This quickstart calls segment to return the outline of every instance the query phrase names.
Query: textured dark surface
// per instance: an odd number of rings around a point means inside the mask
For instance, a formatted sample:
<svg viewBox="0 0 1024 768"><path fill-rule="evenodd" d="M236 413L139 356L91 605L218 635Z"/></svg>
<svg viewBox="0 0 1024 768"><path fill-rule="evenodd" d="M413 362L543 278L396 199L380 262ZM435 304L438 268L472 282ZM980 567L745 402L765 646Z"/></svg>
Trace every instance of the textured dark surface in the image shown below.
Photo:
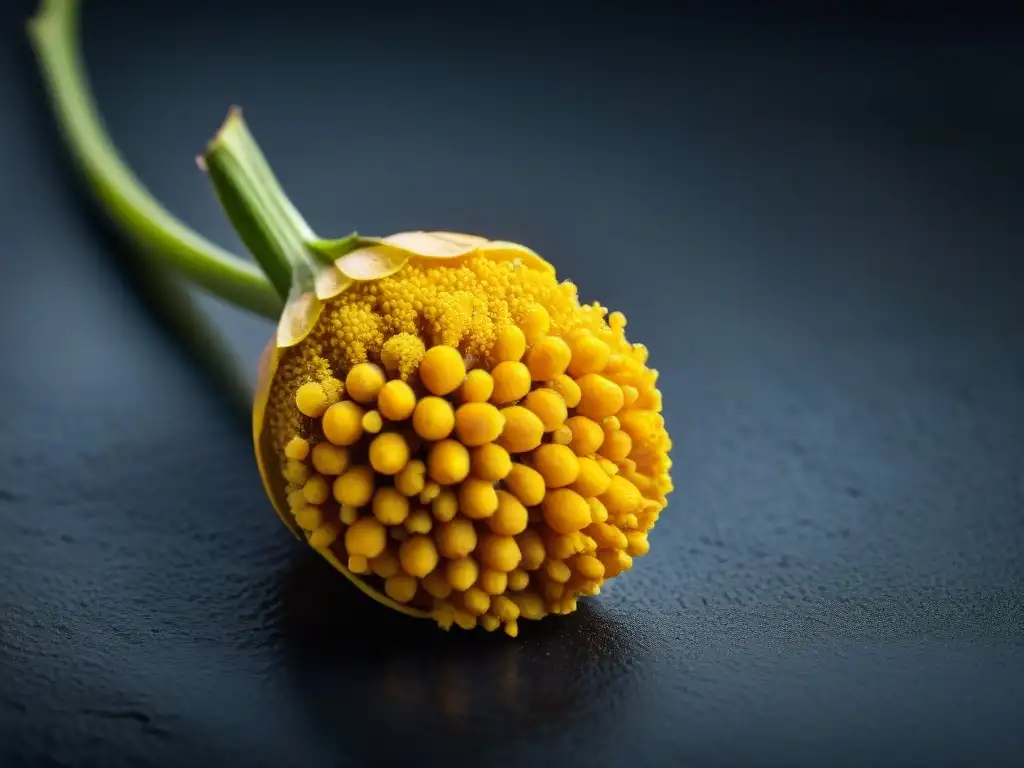
<svg viewBox="0 0 1024 768"><path fill-rule="evenodd" d="M1020 25L918 20L807 27L784 19L519 16L418 16L254 7L244 21L198 4L92 4L85 10L85 44L95 87L113 133L142 177L179 216L228 245L234 242L192 158L231 103L240 103L292 196L324 235L429 227L479 232L529 243L579 282L582 296L624 310L662 372L678 485L648 557L574 616L525 626L520 639L441 632L385 611L343 582L281 529L259 487L246 432L123 282L111 246L74 196L19 28L32 3L4 6L0 138L0 350L0 765L349 765L476 760L495 765L1007 765L1024 760L1024 243ZM206 302L250 366L269 332L267 324Z"/></svg>

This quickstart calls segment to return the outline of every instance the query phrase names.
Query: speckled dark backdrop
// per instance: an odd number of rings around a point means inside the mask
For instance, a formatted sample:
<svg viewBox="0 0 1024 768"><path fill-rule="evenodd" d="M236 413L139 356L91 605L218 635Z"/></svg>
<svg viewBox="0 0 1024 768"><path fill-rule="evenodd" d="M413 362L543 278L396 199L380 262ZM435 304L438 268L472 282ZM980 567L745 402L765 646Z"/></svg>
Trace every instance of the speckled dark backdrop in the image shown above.
<svg viewBox="0 0 1024 768"><path fill-rule="evenodd" d="M118 250L82 205L64 165L20 28L33 3L4 3L0 78L0 765L424 765L476 760L489 765L1007 765L1024 763L1024 275L1022 41L1019 19L877 18L844 23L759 12L529 11L514 5L402 15L396 6L295 3L143 3L91 2L85 8L85 46L96 89L113 134L143 179L183 219L226 245L236 245L193 159L232 102L241 104L294 199L324 234L438 226L528 242L578 281L582 296L624 310L662 372L678 485L647 558L573 617L528 627L520 639L440 633L371 604L283 531L260 491L245 429L126 284ZM269 332L267 324L205 301L250 366Z"/></svg>

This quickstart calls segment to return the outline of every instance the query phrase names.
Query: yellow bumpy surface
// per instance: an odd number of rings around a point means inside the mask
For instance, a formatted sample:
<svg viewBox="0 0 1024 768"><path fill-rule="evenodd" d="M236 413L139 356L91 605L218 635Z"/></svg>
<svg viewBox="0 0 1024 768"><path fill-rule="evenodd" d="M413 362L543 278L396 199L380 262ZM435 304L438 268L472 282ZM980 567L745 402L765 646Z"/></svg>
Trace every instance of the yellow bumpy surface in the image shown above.
<svg viewBox="0 0 1024 768"><path fill-rule="evenodd" d="M287 508L312 545L409 613L431 616L443 627L498 629L517 635L517 620L575 611L578 596L596 595L605 581L631 568L635 558L648 552L648 539L671 490L669 448L656 372L647 366L647 348L626 341L624 316L597 305L580 305L574 284L557 281L553 271L515 259L498 260L473 254L456 262L409 261L385 278L356 283L326 302L315 326L298 344L280 349L262 424L273 453L264 471L281 475L273 484L284 489Z"/></svg>

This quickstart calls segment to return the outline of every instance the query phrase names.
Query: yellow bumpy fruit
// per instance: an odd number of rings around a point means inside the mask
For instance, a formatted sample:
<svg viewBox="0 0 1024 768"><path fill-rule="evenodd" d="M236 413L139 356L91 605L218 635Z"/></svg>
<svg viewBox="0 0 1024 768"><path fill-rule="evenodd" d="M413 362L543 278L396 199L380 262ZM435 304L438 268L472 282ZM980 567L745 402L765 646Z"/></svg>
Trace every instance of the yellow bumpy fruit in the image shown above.
<svg viewBox="0 0 1024 768"><path fill-rule="evenodd" d="M404 232L344 254L317 276L316 289L292 297L262 361L253 422L257 459L267 492L285 524L372 598L411 616L434 619L441 627L498 629L517 637L520 622L573 611L579 598L593 595L651 548L650 536L671 490L669 449L656 371L647 366L647 347L626 341L624 315L579 302L574 284L558 281L552 266L524 246L448 232Z"/></svg>

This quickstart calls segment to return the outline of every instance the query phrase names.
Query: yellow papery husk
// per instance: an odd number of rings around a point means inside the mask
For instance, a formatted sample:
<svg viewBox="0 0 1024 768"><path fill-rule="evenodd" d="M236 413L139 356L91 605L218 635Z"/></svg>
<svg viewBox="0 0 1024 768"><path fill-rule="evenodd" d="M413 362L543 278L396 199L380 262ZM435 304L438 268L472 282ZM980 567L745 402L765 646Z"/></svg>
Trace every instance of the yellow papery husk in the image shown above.
<svg viewBox="0 0 1024 768"><path fill-rule="evenodd" d="M323 302L340 294L357 281L375 280L394 274L412 259L437 260L450 264L469 257L482 256L499 261L521 260L533 268L554 271L554 267L528 247L507 241L492 241L475 235L447 232L410 231L393 234L372 245L355 250L341 257L332 265L325 265L316 277L314 290L304 291L295 290L285 306L275 335L268 344L259 362L253 408L253 439L257 464L264 488L282 522L297 538L309 540L288 511L284 481L279 473L267 471L271 462L276 460L265 426L266 409L282 350L300 343L313 329L323 310ZM431 613L399 603L369 585L345 566L329 548L315 548L329 563L365 593L387 607L416 618L431 618Z"/></svg>

